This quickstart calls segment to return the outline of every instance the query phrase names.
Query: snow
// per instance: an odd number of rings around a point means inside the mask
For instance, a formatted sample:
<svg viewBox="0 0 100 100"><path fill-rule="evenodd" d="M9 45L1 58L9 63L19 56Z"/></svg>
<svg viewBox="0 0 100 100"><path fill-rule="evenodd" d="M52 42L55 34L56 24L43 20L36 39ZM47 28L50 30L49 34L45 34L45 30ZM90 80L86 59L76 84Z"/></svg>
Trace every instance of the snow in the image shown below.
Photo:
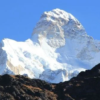
<svg viewBox="0 0 100 100"><path fill-rule="evenodd" d="M91 68L95 65L99 63L100 55L100 41L94 40L91 36L87 35L87 34L84 28L78 20L72 15L71 14L59 9L55 9L53 10L48 12L44 12L41 17L39 21L33 31L31 38L26 40L26 41L19 42L14 40L8 39L3 39L0 44L0 74L6 74L4 73L13 74L27 75L31 78L38 78L42 79L51 83L57 83L62 82L68 80L77 75L80 71L84 71Z"/></svg>

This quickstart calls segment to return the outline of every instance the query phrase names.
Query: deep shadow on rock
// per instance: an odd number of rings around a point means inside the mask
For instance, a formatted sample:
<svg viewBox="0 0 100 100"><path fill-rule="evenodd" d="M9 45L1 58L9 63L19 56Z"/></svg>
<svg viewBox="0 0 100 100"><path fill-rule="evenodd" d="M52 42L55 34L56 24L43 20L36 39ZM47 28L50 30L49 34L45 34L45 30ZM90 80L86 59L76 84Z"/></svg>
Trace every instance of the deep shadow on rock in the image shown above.
<svg viewBox="0 0 100 100"><path fill-rule="evenodd" d="M30 79L27 77L18 75L14 76L15 75L4 75L0 76L0 100L100 100L100 63L93 68L84 72L79 73L79 75L78 76L73 78L69 81L57 84L51 84L46 82L42 80L36 79Z"/></svg>

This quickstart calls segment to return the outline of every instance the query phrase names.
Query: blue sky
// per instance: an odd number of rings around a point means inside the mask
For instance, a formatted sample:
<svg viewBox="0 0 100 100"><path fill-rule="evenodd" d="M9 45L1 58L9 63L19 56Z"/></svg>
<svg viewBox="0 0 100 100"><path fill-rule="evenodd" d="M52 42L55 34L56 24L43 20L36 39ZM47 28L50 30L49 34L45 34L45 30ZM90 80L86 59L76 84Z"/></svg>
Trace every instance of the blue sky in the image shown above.
<svg viewBox="0 0 100 100"><path fill-rule="evenodd" d="M31 37L32 32L34 27L39 20L39 19L41 15L44 11L49 11L53 9L58 8L62 9L74 15L82 24L86 30L88 34L89 35L90 35L96 39L98 39L100 40L100 4L100 0L0 0L0 41L4 38L8 38L13 39L19 41L23 41Z"/></svg>

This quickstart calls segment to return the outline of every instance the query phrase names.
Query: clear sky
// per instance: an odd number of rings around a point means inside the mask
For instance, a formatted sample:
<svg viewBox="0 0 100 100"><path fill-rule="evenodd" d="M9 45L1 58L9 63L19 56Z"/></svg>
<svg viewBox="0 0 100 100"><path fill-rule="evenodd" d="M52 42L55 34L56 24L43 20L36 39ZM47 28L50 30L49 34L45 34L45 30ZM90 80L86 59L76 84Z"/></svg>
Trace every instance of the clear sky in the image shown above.
<svg viewBox="0 0 100 100"><path fill-rule="evenodd" d="M100 0L0 0L0 41L4 38L8 38L13 39L19 41L23 41L31 37L32 32L34 27L39 20L39 19L41 15L44 11L49 11L53 9L58 8L62 9L70 13L76 17L82 24L86 30L87 34L90 35L96 39L99 39L100 41Z"/></svg>

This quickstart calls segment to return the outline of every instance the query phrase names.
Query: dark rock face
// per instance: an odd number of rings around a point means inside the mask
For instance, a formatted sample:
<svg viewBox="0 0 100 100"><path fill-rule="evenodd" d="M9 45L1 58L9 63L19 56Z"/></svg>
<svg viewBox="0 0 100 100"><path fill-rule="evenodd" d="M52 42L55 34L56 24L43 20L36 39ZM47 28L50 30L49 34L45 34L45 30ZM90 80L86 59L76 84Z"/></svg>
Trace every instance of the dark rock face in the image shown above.
<svg viewBox="0 0 100 100"><path fill-rule="evenodd" d="M100 100L100 64L99 64L90 70L84 71L86 72L81 72L78 76L73 78L69 81L57 84L50 84L44 81L37 79L29 79L29 78L25 76L15 75L17 76L7 75L0 76L0 100Z"/></svg>

